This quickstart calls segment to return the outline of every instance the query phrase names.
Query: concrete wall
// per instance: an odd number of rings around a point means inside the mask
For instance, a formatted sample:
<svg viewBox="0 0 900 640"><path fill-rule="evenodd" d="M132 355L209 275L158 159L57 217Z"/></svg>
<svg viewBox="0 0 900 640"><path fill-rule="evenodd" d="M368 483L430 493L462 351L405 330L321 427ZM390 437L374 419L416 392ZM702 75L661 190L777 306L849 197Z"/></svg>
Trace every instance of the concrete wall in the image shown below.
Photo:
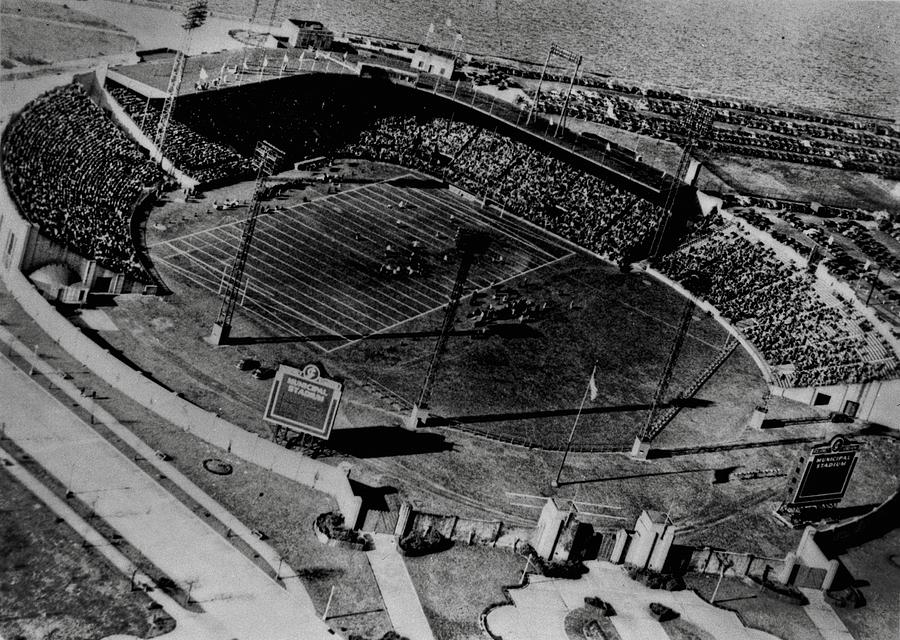
<svg viewBox="0 0 900 640"><path fill-rule="evenodd" d="M820 394L828 395L829 401L825 404L815 405L832 411L844 411L846 401L858 402L859 407L856 417L861 420L883 425L900 430L900 409L898 409L898 398L900 398L900 379L860 383L812 387L782 388L776 387L772 388L772 395L786 398L812 406L817 398L824 399Z"/></svg>

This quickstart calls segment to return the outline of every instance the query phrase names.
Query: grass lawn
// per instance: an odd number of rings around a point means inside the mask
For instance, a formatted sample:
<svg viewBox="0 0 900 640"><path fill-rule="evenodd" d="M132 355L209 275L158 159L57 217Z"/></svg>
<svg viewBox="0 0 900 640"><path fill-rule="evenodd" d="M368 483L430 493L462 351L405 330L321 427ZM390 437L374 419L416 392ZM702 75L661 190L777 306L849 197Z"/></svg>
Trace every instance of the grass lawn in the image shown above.
<svg viewBox="0 0 900 640"><path fill-rule="evenodd" d="M891 192L897 183L881 179L877 176L835 168L786 162L745 156L718 154L708 160L716 173L733 188L727 191L792 200L811 201L840 206L859 207L875 210L886 209L893 211L900 211L900 202ZM702 189L719 190L721 183L708 177L708 172L703 172L698 188Z"/></svg>
<svg viewBox="0 0 900 640"><path fill-rule="evenodd" d="M746 626L762 630L785 640L824 640L802 607L766 597L760 593L758 588L751 587L737 578L725 578L716 597L716 605L738 613ZM684 577L687 587L697 592L704 600L709 601L718 580L718 575L689 573Z"/></svg>
<svg viewBox="0 0 900 640"><path fill-rule="evenodd" d="M8 640L57 637L73 640L98 638L123 633L144 637L153 637L171 629L175 625L167 615L147 608L153 601L143 592L130 590L129 581L95 549L82 547L80 536L65 523L57 521L56 516L6 471L0 467L0 601L0 635ZM153 625L153 616L161 616L161 627Z"/></svg>
<svg viewBox="0 0 900 640"><path fill-rule="evenodd" d="M597 622L603 635L603 640L620 640L620 635L608 617L597 614L595 609L587 606L572 610L567 614L564 623L564 628L569 640L584 640L585 636L584 630L586 625L595 621ZM673 636L669 636L674 640L682 640Z"/></svg>
<svg viewBox="0 0 900 640"><path fill-rule="evenodd" d="M679 617L673 620L666 621L661 623L667 634L671 640L718 640L708 632L698 627L694 624Z"/></svg>
<svg viewBox="0 0 900 640"><path fill-rule="evenodd" d="M467 546L457 543L453 548L443 552L412 558L405 558L406 565L435 636L441 640L477 640L483 637L478 622L479 616L489 604L505 601L500 587L518 583L525 560L510 551L476 546Z"/></svg>

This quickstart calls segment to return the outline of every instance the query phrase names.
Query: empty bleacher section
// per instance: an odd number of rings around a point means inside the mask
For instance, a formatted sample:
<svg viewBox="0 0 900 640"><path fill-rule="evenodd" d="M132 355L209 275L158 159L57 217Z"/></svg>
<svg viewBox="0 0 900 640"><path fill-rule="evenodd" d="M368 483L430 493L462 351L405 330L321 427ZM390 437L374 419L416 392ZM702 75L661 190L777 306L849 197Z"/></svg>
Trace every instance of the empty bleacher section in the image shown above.
<svg viewBox="0 0 900 640"><path fill-rule="evenodd" d="M164 156L188 176L198 181L201 187L237 181L252 174L252 164L249 158L244 157L227 146L210 140L173 118L170 123L164 144ZM107 87L110 94L123 108L140 129L150 137L154 138L160 115L159 100L155 104L129 89L108 80Z"/></svg>
<svg viewBox="0 0 900 640"><path fill-rule="evenodd" d="M147 281L147 276L139 261L129 228L129 221L135 206L143 195L158 188L164 182L164 175L92 100L79 84L70 84L50 91L31 103L9 123L5 131L2 144L2 162L7 185L21 212L29 221L39 226L42 235L111 270L139 281Z"/></svg>
<svg viewBox="0 0 900 640"><path fill-rule="evenodd" d="M811 276L780 260L771 249L746 237L732 226L659 259L658 267L661 272L681 283L692 293L714 305L755 347L772 368L777 382L783 386L805 387L897 377L898 361L891 350L851 304L837 298Z"/></svg>

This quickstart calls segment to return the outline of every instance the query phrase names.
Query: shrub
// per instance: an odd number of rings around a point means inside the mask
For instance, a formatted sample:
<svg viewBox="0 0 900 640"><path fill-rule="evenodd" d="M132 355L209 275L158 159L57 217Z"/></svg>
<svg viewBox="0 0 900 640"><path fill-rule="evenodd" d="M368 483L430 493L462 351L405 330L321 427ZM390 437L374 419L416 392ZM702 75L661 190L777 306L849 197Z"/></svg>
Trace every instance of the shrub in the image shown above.
<svg viewBox="0 0 900 640"><path fill-rule="evenodd" d="M660 573L646 568L630 567L627 572L630 578L652 589L661 589L669 591L679 591L685 589L685 584L683 579L680 575Z"/></svg>
<svg viewBox="0 0 900 640"><path fill-rule="evenodd" d="M824 595L825 599L829 604L842 608L858 608L864 606L866 602L865 598L859 589L851 586L841 590L826 591Z"/></svg>
<svg viewBox="0 0 900 640"><path fill-rule="evenodd" d="M328 512L319 515L315 522L316 528L324 534L330 539L345 542L360 544L368 544L368 539L357 531L347 528L344 524L344 519L341 514L334 512Z"/></svg>
<svg viewBox="0 0 900 640"><path fill-rule="evenodd" d="M592 608L596 609L600 615L608 617L615 615L615 611L611 604L598 597L589 596L584 598L585 605Z"/></svg>
<svg viewBox="0 0 900 640"><path fill-rule="evenodd" d="M577 579L587 572L587 568L581 561L568 560L570 561L552 562L542 562L541 567L541 572L543 576L552 578L573 579Z"/></svg>
<svg viewBox="0 0 900 640"><path fill-rule="evenodd" d="M651 614L660 622L671 620L678 618L680 614L668 607L658 602L652 602L649 606Z"/></svg>
<svg viewBox="0 0 900 640"><path fill-rule="evenodd" d="M410 556L423 555L445 549L449 546L450 541L446 538L438 531L432 527L426 531L417 530L413 531L404 537L398 542L401 549L405 554Z"/></svg>

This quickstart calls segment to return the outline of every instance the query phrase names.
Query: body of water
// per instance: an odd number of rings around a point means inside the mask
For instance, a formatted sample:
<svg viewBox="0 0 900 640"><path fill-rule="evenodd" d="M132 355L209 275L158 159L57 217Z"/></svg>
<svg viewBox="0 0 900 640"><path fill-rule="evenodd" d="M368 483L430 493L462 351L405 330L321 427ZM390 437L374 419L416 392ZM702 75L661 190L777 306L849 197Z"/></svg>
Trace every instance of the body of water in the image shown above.
<svg viewBox="0 0 900 640"><path fill-rule="evenodd" d="M336 32L357 31L416 41L424 40L431 24L435 24L434 44L452 45L457 31L463 35L466 50L542 61L552 42L584 56L588 69L638 83L650 83L785 104L793 104L900 119L900 1L875 2L844 0L279 0L275 15L320 20ZM253 0L210 0L212 9L250 14ZM258 16L264 20L272 14L272 0L260 0Z"/></svg>

